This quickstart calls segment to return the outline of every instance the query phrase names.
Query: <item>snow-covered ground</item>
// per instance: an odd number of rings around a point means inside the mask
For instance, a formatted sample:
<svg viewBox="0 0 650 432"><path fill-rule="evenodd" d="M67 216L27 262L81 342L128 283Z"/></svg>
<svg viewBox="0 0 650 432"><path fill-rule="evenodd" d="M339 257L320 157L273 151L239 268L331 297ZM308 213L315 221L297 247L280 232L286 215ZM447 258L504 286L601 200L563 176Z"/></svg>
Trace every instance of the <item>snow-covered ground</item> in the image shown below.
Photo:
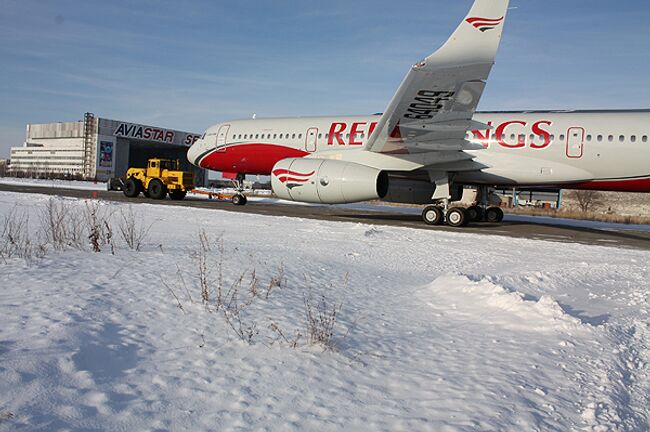
<svg viewBox="0 0 650 432"><path fill-rule="evenodd" d="M243 214L211 210L143 204L131 207L149 233L140 251L127 249L119 233L120 218L129 212L127 204L99 202L100 212L112 213L114 256L106 244L98 254L87 245L48 251L42 259L0 258L0 430L138 430L334 430L531 431L540 430L647 431L650 412L650 252L469 234ZM317 310L323 295L329 308L341 304L330 348L308 343L305 302ZM49 197L0 192L0 225L7 214L29 214L33 242L38 243L39 219ZM209 306L201 304L200 262L206 262ZM53 198L83 215L90 201ZM212 249L201 255L199 230L204 229ZM236 286L239 321L230 300ZM222 286L222 305L216 301L218 286ZM251 270L258 283L251 289Z"/></svg>

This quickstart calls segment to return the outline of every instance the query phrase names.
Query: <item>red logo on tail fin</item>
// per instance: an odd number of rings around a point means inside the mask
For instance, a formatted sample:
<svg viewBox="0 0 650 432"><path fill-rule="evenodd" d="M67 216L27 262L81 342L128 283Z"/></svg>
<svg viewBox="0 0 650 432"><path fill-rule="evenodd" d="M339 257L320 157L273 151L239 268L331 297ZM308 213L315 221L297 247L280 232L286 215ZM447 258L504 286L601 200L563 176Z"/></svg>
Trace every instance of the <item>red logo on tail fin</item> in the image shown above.
<svg viewBox="0 0 650 432"><path fill-rule="evenodd" d="M503 21L504 17L496 19L483 18L479 17L472 17L466 19L466 23L467 22L472 25L477 29L483 32L493 29L500 25Z"/></svg>

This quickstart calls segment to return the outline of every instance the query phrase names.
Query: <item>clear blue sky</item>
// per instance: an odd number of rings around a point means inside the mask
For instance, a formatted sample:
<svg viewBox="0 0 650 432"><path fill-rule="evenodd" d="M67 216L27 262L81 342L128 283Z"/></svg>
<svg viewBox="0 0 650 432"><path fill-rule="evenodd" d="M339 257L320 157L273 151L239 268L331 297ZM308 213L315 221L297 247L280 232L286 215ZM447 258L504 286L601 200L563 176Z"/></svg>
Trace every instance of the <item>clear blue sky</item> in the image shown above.
<svg viewBox="0 0 650 432"><path fill-rule="evenodd" d="M70 1L0 0L0 157L8 157L8 147L23 143L25 123L79 120L87 110L104 117L199 132L219 121L240 117L333 114L362 114L382 111L411 64L432 52L447 38L469 9L472 0L388 1L384 0L336 1L240 1L100 0ZM650 3L646 0L513 0L502 46L480 109L650 108Z"/></svg>

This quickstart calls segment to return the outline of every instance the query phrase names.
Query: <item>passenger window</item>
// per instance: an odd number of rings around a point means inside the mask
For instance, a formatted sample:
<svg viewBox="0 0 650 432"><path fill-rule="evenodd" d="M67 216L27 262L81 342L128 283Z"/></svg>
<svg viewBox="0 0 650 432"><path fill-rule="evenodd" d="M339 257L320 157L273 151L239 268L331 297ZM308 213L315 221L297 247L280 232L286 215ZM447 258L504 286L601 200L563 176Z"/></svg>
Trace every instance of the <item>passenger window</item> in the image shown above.
<svg viewBox="0 0 650 432"><path fill-rule="evenodd" d="M258 139L259 138L259 134L255 134L255 139Z"/></svg>
<svg viewBox="0 0 650 432"><path fill-rule="evenodd" d="M277 134L273 134L273 139L276 139L277 138Z"/></svg>
<svg viewBox="0 0 650 432"><path fill-rule="evenodd" d="M299 134L298 138L301 139L302 138L302 134Z"/></svg>
<svg viewBox="0 0 650 432"><path fill-rule="evenodd" d="M564 141L565 140L565 136L566 135L562 134L560 136L560 141Z"/></svg>
<svg viewBox="0 0 650 432"><path fill-rule="evenodd" d="M643 135L642 140L644 143L648 141L648 137L647 136L644 136Z"/></svg>
<svg viewBox="0 0 650 432"><path fill-rule="evenodd" d="M246 134L244 134L244 139L247 139L248 137L248 135Z"/></svg>
<svg viewBox="0 0 650 432"><path fill-rule="evenodd" d="M615 141L614 140L614 136L613 135L609 135L608 137L608 141L611 142Z"/></svg>
<svg viewBox="0 0 650 432"><path fill-rule="evenodd" d="M535 138L535 135L531 134L530 134L529 138L531 143L532 142L533 142Z"/></svg>
<svg viewBox="0 0 650 432"><path fill-rule="evenodd" d="M587 139L586 137L587 141L589 141L589 143L592 139L592 135L587 135Z"/></svg>
<svg viewBox="0 0 650 432"><path fill-rule="evenodd" d="M296 135L295 133L293 134L292 135L292 139L295 139Z"/></svg>
<svg viewBox="0 0 650 432"><path fill-rule="evenodd" d="M619 138L619 142L624 142L625 140L625 139L624 135L620 135Z"/></svg>
<svg viewBox="0 0 650 432"><path fill-rule="evenodd" d="M279 137L281 139L283 139L283 134L280 134Z"/></svg>
<svg viewBox="0 0 650 432"><path fill-rule="evenodd" d="M634 135L633 134L630 138L631 142L634 143L636 142L636 136Z"/></svg>
<svg viewBox="0 0 650 432"><path fill-rule="evenodd" d="M603 137L602 135L598 135L597 137L597 141L600 142L602 142L603 138Z"/></svg>
<svg viewBox="0 0 650 432"><path fill-rule="evenodd" d="M322 133L319 133L318 136L319 139L323 138L322 137Z"/></svg>
<svg viewBox="0 0 650 432"><path fill-rule="evenodd" d="M552 134L550 136L551 141L554 141L555 140L555 136L556 135Z"/></svg>

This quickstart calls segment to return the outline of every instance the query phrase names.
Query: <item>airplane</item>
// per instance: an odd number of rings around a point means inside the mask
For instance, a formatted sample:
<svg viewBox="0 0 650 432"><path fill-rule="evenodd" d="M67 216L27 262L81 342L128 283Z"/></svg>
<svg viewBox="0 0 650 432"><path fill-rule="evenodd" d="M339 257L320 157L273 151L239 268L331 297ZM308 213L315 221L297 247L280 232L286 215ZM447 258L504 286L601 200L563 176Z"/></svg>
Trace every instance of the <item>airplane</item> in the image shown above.
<svg viewBox="0 0 650 432"><path fill-rule="evenodd" d="M459 227L477 219L497 223L503 219L503 210L489 204L489 192L497 187L549 187L613 191L650 192L650 110L486 112L476 112L499 46L510 0L476 0L465 18L443 47L411 67L383 114L364 116L309 117L237 120L213 125L188 149L188 160L195 166L231 174L240 186L246 174L270 175L273 192L281 199L310 203L337 204L375 200L426 205L421 215L426 224ZM467 208L450 204L461 199L464 186L477 188L477 201ZM233 204L244 205L247 198L240 193L233 197Z"/></svg>

